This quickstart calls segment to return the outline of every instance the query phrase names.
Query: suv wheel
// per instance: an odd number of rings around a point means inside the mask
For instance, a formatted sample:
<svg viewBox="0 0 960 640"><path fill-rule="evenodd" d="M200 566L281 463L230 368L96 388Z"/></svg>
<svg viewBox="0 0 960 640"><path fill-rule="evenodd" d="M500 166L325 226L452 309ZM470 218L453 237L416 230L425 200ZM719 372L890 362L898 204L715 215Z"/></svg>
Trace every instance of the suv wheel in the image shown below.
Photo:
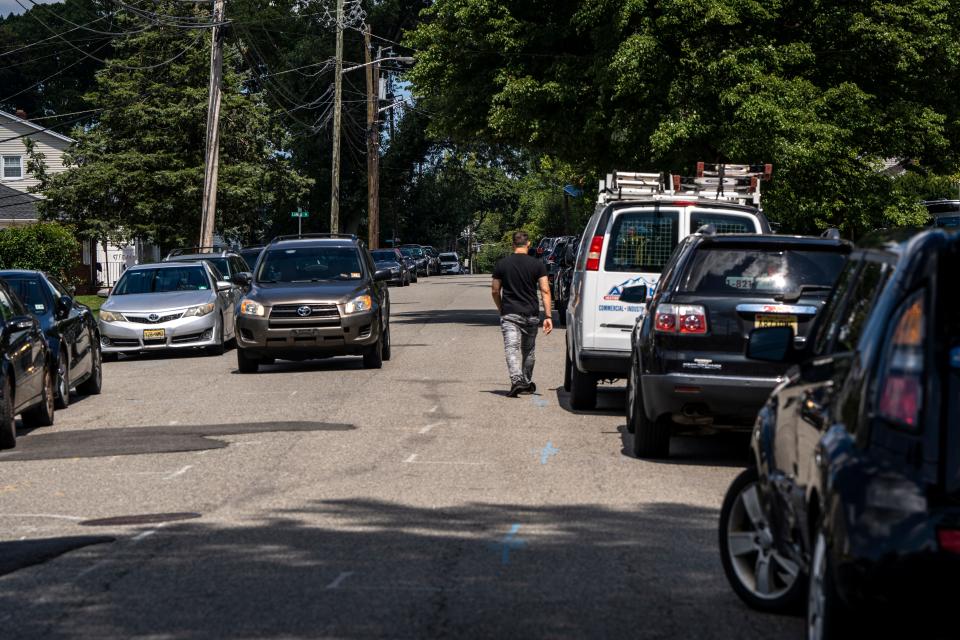
<svg viewBox="0 0 960 640"><path fill-rule="evenodd" d="M673 420L668 416L662 416L653 421L649 419L641 406L641 411L634 410L633 454L638 458L664 459L669 457L670 434Z"/></svg>
<svg viewBox="0 0 960 640"><path fill-rule="evenodd" d="M597 390L598 380L594 375L587 373L580 372L571 360L571 378L570 382L571 404L572 408L578 410L589 410L596 408L597 398Z"/></svg>
<svg viewBox="0 0 960 640"><path fill-rule="evenodd" d="M626 428L628 433L635 433L636 427L637 416L645 411L643 404L642 393L639 372L639 364L635 351L631 356L630 373L628 377L626 400Z"/></svg>
<svg viewBox="0 0 960 640"><path fill-rule="evenodd" d="M54 425L55 397L55 391L53 381L53 375L49 366L44 371L43 388L39 404L21 413L21 417L24 425L29 428L44 427Z"/></svg>
<svg viewBox="0 0 960 640"><path fill-rule="evenodd" d="M390 329L389 324L383 328L383 333L381 339L382 344L381 353L381 357L382 361L389 361L391 358L391 340Z"/></svg>
<svg viewBox="0 0 960 640"><path fill-rule="evenodd" d="M13 413L12 394L12 387L6 383L0 401L0 449L4 449L15 448L16 442L15 417Z"/></svg>
<svg viewBox="0 0 960 640"><path fill-rule="evenodd" d="M741 473L729 487L721 511L719 527L719 540L722 564L727 578L735 592L748 606L761 611L781 613L796 609L802 601L805 583L798 565L777 552L767 516L761 504L758 475L754 466Z"/></svg>
<svg viewBox="0 0 960 640"><path fill-rule="evenodd" d="M383 357L383 342L384 338L382 334L377 342L365 348L363 352L363 367L366 369L379 369L382 367Z"/></svg>
<svg viewBox="0 0 960 640"><path fill-rule="evenodd" d="M258 371L260 362L259 358L255 356L247 354L245 349L239 348L235 351L237 352L238 368L240 372L245 374L250 373L255 373Z"/></svg>
<svg viewBox="0 0 960 640"><path fill-rule="evenodd" d="M833 576L834 571L831 560L829 548L822 527L818 527L811 564L811 575L809 581L807 609L807 640L829 640L835 638L850 637L852 633L850 616L848 611L837 592Z"/></svg>

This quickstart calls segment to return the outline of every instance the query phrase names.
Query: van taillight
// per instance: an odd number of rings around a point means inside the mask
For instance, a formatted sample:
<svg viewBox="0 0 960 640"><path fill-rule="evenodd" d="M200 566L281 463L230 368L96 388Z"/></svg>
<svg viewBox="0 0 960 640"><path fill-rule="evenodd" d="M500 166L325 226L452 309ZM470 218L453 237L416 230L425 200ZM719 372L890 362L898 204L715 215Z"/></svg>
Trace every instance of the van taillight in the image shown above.
<svg viewBox="0 0 960 640"><path fill-rule="evenodd" d="M600 258L602 250L604 237L601 234L592 238L587 256L586 267L585 267L587 271L598 271L600 264Z"/></svg>
<svg viewBox="0 0 960 640"><path fill-rule="evenodd" d="M960 531L956 530L940 529L937 532L938 541L942 549L954 553L960 553Z"/></svg>
<svg viewBox="0 0 960 640"><path fill-rule="evenodd" d="M654 326L656 331L664 333L677 333L685 335L701 335L707 333L707 321L704 307L700 305L684 305L662 304L657 307L654 319Z"/></svg>

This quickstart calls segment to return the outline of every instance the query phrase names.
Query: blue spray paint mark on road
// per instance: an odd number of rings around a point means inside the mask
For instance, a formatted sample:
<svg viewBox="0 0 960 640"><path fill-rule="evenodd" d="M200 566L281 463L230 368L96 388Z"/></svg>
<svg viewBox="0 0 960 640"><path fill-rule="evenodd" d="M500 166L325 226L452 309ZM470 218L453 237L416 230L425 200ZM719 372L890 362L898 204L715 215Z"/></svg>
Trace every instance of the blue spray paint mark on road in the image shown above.
<svg viewBox="0 0 960 640"><path fill-rule="evenodd" d="M526 541L515 537L520 528L521 524L513 524L508 532L501 542L493 546L501 551L501 564L505 565L509 564L510 556L510 551L521 548L526 545Z"/></svg>
<svg viewBox="0 0 960 640"><path fill-rule="evenodd" d="M551 441L548 441L547 445L542 449L537 452L539 454L542 465L545 465L550 457L557 455L559 449L553 446Z"/></svg>

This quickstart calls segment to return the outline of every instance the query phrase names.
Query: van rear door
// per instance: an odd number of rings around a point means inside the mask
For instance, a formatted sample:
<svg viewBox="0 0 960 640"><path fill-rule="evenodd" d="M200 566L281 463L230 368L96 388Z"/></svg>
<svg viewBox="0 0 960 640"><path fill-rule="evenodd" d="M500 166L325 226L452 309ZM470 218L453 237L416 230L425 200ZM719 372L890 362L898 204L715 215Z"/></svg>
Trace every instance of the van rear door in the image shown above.
<svg viewBox="0 0 960 640"><path fill-rule="evenodd" d="M696 233L703 225L714 225L717 234L734 233L741 234L764 233L757 216L747 212L724 211L712 210L693 206L688 212L689 221L688 234Z"/></svg>
<svg viewBox="0 0 960 640"><path fill-rule="evenodd" d="M584 317L592 316L592 326L584 332L584 347L606 350L630 351L630 336L638 315L644 311L644 305L622 303L619 298L624 287L641 285L646 286L648 297L652 295L664 266L681 238L681 209L674 207L663 207L657 204L618 209L614 212L607 227L599 267L594 278L595 286L588 299L582 301L586 305ZM589 343L586 336L593 333L593 344Z"/></svg>

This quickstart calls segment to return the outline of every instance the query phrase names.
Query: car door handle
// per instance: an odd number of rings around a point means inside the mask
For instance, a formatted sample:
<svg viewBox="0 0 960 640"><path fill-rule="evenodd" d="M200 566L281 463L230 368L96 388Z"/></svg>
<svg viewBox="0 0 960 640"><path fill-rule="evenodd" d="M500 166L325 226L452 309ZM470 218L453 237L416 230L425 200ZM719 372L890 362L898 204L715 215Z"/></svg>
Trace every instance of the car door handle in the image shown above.
<svg viewBox="0 0 960 640"><path fill-rule="evenodd" d="M818 428L822 428L826 420L825 409L823 405L814 400L813 395L810 391L804 392L801 408L801 416L808 422Z"/></svg>

